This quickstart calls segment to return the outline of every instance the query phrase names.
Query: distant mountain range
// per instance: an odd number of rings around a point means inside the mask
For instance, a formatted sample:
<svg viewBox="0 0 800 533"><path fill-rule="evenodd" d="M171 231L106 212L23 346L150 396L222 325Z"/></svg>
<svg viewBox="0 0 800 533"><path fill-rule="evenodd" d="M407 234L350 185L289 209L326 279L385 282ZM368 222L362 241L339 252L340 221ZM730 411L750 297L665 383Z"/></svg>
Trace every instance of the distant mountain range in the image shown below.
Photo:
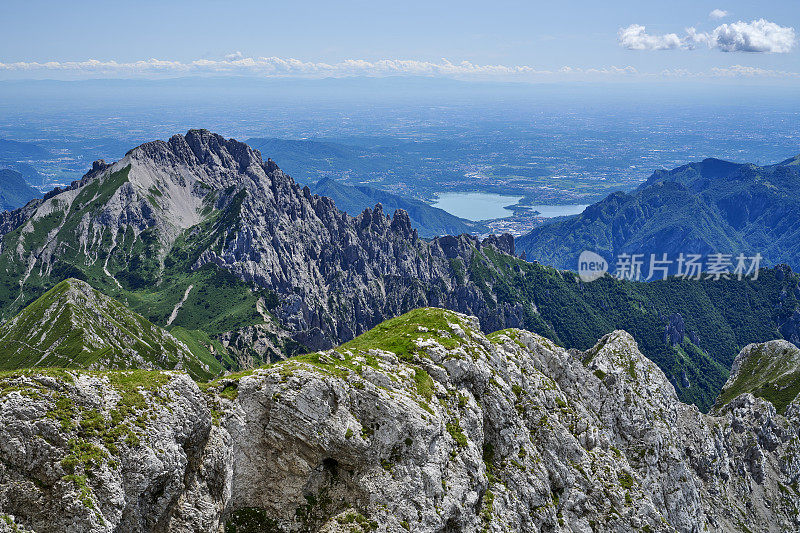
<svg viewBox="0 0 800 533"><path fill-rule="evenodd" d="M343 184L329 178L325 178L312 187L312 192L333 199L339 209L354 217L366 209L380 203L387 214L392 215L398 209L402 209L408 213L412 227L416 228L422 237L432 237L446 235L459 235L463 233L488 233L489 229L481 224L457 217L441 209L433 207L419 200L406 198L383 191L365 186L351 186Z"/></svg>
<svg viewBox="0 0 800 533"><path fill-rule="evenodd" d="M577 269L578 257L583 250L595 251L613 263L622 254L656 254L659 258L665 253L674 260L680 253L707 255L712 253L762 255L766 264L786 263L795 268L800 267L800 156L769 166L738 164L712 158L682 166L670 171L657 171L633 193L618 192L589 207L579 216L542 226L516 240L517 249L526 253L527 257L561 268Z"/></svg>
<svg viewBox="0 0 800 533"><path fill-rule="evenodd" d="M0 139L0 211L19 208L32 199L42 194L30 185L43 184L43 176L26 161L33 160L48 159L53 156L45 149L33 143L15 141Z"/></svg>
<svg viewBox="0 0 800 533"><path fill-rule="evenodd" d="M35 168L31 164L23 162L8 162L6 163L0 162L0 169L8 169L13 170L21 174L25 181L29 184L35 186L44 186L45 184L46 177L43 175Z"/></svg>
<svg viewBox="0 0 800 533"><path fill-rule="evenodd" d="M29 185L21 173L8 168L0 168L0 210L9 210L18 208L22 206L32 199L42 195L40 192Z"/></svg>

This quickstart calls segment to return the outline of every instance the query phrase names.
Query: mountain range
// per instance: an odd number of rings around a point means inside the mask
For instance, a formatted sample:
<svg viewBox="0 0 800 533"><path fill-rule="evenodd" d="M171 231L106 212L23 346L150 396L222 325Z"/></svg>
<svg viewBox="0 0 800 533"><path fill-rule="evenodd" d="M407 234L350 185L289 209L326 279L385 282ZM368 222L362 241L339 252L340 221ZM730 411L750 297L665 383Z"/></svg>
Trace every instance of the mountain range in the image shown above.
<svg viewBox="0 0 800 533"><path fill-rule="evenodd" d="M632 283L606 278L587 284L571 273L519 259L511 236L492 236L483 240L467 235L422 240L403 209L388 218L380 204L353 217L341 212L333 201L298 185L274 163L246 145L203 130L191 130L184 136L142 144L111 165L99 160L83 178L17 210L0 214L0 314L9 320L63 279L78 278L170 332L199 358L215 357L225 368L246 368L316 349L326 349L356 337L385 320L422 306L442 307L477 316L484 332L518 326L545 336L567 348L588 350L599 337L621 328L635 336L643 352L662 368L682 399L706 410L712 407L737 353L748 344L782 338L800 344L800 277L786 267L763 270L757 280L669 280L657 283Z"/></svg>
<svg viewBox="0 0 800 533"><path fill-rule="evenodd" d="M353 186L342 184L330 178L323 178L312 187L312 193L331 198L338 208L354 217L366 209L381 203L384 212L391 216L398 209L402 209L408 214L411 226L417 230L420 236L427 238L445 235L459 235L465 233L488 233L489 229L481 224L458 217L438 208L433 207L422 201L403 197L366 186Z"/></svg>
<svg viewBox="0 0 800 533"><path fill-rule="evenodd" d="M788 264L797 269L800 264L800 155L774 165L760 166L709 159L679 167L670 171L657 171L632 193L618 192L587 208L581 215L536 228L528 234L517 239L517 248L528 256L560 268L577 268L579 256L584 249L600 254L613 266L622 254L643 254L647 262L652 253L661 259L664 253L674 262L681 253L705 256L716 253L753 256L760 252L766 264ZM673 263L671 272L676 273L677 265Z"/></svg>

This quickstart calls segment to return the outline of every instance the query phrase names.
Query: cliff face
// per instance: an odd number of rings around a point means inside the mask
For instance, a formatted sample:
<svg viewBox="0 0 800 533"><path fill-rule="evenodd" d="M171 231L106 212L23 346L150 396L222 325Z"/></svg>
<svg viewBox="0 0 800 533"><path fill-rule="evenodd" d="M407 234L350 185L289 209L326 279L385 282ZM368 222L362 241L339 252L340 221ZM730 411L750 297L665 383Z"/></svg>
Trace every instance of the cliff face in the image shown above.
<svg viewBox="0 0 800 533"><path fill-rule="evenodd" d="M712 417L680 402L662 372L639 352L634 339L620 330L606 336L589 352L567 352L534 333L511 329L484 336L475 318L437 309L422 309L389 321L341 347L218 380L202 390L180 372L136 372L126 373L44 372L5 373L0 380L0 510L6 522L37 531L215 531L227 524L226 531L525 531L784 531L796 529L800 495L792 488L800 474L799 406L791 401L781 416L769 402L746 393L731 400Z"/></svg>

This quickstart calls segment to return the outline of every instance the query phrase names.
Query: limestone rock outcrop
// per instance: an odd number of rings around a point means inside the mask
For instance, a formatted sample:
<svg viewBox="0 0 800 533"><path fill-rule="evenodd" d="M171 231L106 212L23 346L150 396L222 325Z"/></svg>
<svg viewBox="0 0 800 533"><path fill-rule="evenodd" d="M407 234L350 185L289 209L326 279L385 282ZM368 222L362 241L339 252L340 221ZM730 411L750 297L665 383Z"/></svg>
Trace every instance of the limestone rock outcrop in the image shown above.
<svg viewBox="0 0 800 533"><path fill-rule="evenodd" d="M565 351L543 337L515 328L484 335L475 318L439 309L421 309L386 322L346 345L218 379L201 388L179 372L25 371L0 376L0 524L36 531L430 531L797 531L800 407L793 400L781 415L769 401L745 393L720 406L712 417L680 402L662 371L640 353L633 337L622 331L611 332L587 352Z"/></svg>

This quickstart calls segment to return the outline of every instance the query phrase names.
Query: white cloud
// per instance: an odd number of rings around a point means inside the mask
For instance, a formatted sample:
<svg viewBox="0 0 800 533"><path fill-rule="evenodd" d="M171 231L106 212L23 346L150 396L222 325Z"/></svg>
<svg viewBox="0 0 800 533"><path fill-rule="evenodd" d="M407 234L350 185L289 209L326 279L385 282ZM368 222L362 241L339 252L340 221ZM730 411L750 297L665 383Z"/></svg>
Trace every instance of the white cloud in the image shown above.
<svg viewBox="0 0 800 533"><path fill-rule="evenodd" d="M582 71L590 74L615 75L627 75L638 74L638 70L632 66L619 67L613 65L608 67L594 68L587 69Z"/></svg>
<svg viewBox="0 0 800 533"><path fill-rule="evenodd" d="M688 78L702 77L704 73L699 73L691 71L687 69L679 68L673 68L669 69L665 69L660 72L661 76L675 78L673 77Z"/></svg>
<svg viewBox="0 0 800 533"><path fill-rule="evenodd" d="M747 23L741 21L729 24L723 24L715 29L712 34L713 41L720 50L727 52L757 52L788 53L793 47L795 43L795 33L792 27L784 27L764 19L760 19Z"/></svg>
<svg viewBox="0 0 800 533"><path fill-rule="evenodd" d="M639 71L632 65L584 67L566 65L556 70L541 69L527 65L481 65L467 61L453 62L447 60L431 61L388 59L373 61L350 59L333 63L306 61L290 58L268 57L245 57L239 53L231 53L224 59L199 59L187 62L156 59L125 62L95 60L0 63L0 78L11 76L77 79L110 77L117 78L130 78L134 77L155 78L190 76L238 75L267 78L313 78L363 76L375 77L399 75L410 75L464 79L534 81L556 79L560 80L613 79L617 78L640 79L659 77L769 77L800 78L799 73L760 69L738 65L714 68L710 71L695 72L684 69L668 69L659 73ZM687 32L687 36L681 39L680 49L702 42L706 34L692 34Z"/></svg>
<svg viewBox="0 0 800 533"><path fill-rule="evenodd" d="M618 41L621 47L632 50L669 50L676 49L691 50L702 44L727 52L788 53L796 44L794 28L781 26L763 19L759 19L749 22L738 21L730 24L722 24L710 32L698 32L694 27L686 28L683 38L674 33L658 35L648 34L644 26L635 23L618 31Z"/></svg>
<svg viewBox="0 0 800 533"><path fill-rule="evenodd" d="M467 61L453 62L443 59L439 62L391 59L372 61L350 59L335 63L309 62L291 58L268 57L246 58L238 51L220 60L200 59L188 62L170 61L155 59L122 63L115 61L102 61L96 60L57 62L26 62L0 63L0 71L46 72L55 71L78 74L137 75L172 74L176 75L199 74L245 74L269 77L291 76L312 77L411 75L466 77L487 77L548 74L548 70L541 70L525 65L510 66L502 65L480 65Z"/></svg>
<svg viewBox="0 0 800 533"><path fill-rule="evenodd" d="M713 67L708 71L702 72L691 71L687 69L677 68L666 69L661 71L660 76L670 78L779 78L800 79L800 73L796 72L767 69L736 64L735 65L720 67Z"/></svg>
<svg viewBox="0 0 800 533"><path fill-rule="evenodd" d="M746 77L750 78L757 77L782 78L800 78L800 74L795 72L791 72L767 69L763 69L758 67L745 66L741 65L734 65L727 67L715 67L711 69L711 75L717 77Z"/></svg>
<svg viewBox="0 0 800 533"><path fill-rule="evenodd" d="M611 65L613 66L586 68L567 66L561 67L558 71L559 74L571 76L584 74L608 76L609 75L622 75L626 76L639 74L639 71L634 67L629 65L622 67Z"/></svg>
<svg viewBox="0 0 800 533"><path fill-rule="evenodd" d="M698 32L694 27L686 28L686 35L682 40L684 49L693 49L700 45L712 46L711 37L709 34L702 32Z"/></svg>
<svg viewBox="0 0 800 533"><path fill-rule="evenodd" d="M728 16L728 12L724 10L720 9L714 9L709 13L709 17L713 19L720 19L724 18Z"/></svg>
<svg viewBox="0 0 800 533"><path fill-rule="evenodd" d="M621 46L631 50L667 50L681 48L684 46L682 40L676 33L671 33L663 35L652 35L647 33L644 25L632 24L630 26L620 29L618 33L618 39Z"/></svg>

